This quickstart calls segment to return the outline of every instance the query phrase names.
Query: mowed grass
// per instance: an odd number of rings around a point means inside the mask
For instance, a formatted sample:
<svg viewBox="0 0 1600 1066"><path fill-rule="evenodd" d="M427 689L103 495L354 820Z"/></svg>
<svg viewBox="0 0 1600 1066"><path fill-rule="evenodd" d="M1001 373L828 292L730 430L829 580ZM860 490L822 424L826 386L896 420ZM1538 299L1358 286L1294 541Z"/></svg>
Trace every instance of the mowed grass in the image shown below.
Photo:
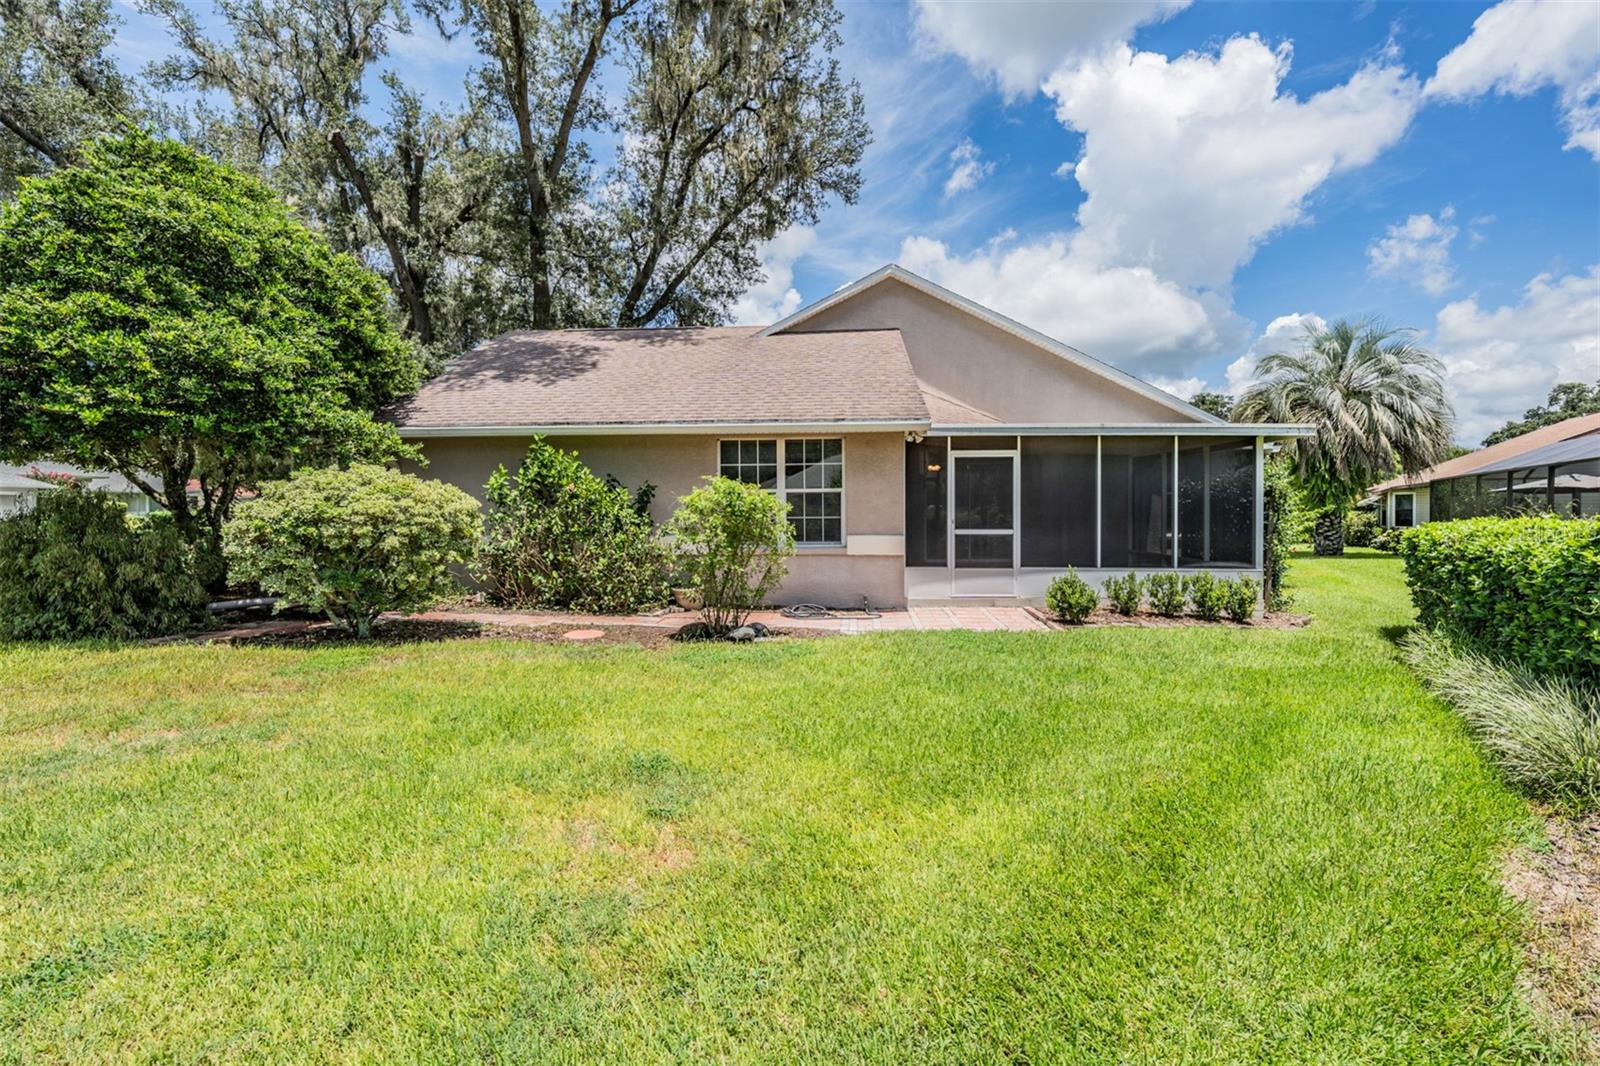
<svg viewBox="0 0 1600 1066"><path fill-rule="evenodd" d="M1293 566L1300 603L1317 621L1305 631L1107 629L1041 634L909 634L661 651L480 642L307 649L14 647L0 656L0 1061L656 1062L1523 1061L1543 1055L1540 1035L1514 988L1522 917L1497 886L1500 859L1529 818L1445 712L1400 665L1386 631L1412 618L1395 560L1361 555Z"/></svg>

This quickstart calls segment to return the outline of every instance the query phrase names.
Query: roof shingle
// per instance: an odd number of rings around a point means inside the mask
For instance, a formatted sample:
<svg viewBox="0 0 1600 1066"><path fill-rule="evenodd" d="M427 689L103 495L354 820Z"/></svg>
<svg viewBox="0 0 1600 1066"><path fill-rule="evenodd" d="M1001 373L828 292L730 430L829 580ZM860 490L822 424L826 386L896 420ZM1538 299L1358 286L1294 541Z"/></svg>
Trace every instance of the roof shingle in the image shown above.
<svg viewBox="0 0 1600 1066"><path fill-rule="evenodd" d="M514 332L480 344L451 362L413 397L389 407L383 416L404 429L498 427L819 423L927 423L929 414L898 329L760 335L759 327L674 328Z"/></svg>
<svg viewBox="0 0 1600 1066"><path fill-rule="evenodd" d="M1587 434L1600 432L1600 413L1568 419L1454 458L1417 473L1388 480L1372 487L1369 493L1378 494L1399 488L1422 485L1475 472L1481 467L1508 460L1541 447Z"/></svg>

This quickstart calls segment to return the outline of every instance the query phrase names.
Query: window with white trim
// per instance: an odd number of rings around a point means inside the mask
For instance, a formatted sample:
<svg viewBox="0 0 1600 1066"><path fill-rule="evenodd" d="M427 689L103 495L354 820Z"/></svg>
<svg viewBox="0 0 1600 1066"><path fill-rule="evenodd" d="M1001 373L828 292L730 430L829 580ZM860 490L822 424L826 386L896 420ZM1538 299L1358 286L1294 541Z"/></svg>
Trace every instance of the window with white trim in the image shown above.
<svg viewBox="0 0 1600 1066"><path fill-rule="evenodd" d="M1415 523L1415 493L1394 493L1393 497L1394 501L1394 520L1393 524L1395 528L1411 528Z"/></svg>
<svg viewBox="0 0 1600 1066"><path fill-rule="evenodd" d="M719 473L724 476L772 491L789 506L789 520L798 546L835 546L843 544L843 438L794 438L725 440L719 442Z"/></svg>

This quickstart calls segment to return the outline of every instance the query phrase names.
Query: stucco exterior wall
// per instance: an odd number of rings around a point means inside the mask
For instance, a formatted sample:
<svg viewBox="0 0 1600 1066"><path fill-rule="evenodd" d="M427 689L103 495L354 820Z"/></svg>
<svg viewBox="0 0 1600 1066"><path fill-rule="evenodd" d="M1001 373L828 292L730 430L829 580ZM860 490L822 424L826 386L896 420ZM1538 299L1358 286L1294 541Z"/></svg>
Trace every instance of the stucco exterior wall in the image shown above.
<svg viewBox="0 0 1600 1066"><path fill-rule="evenodd" d="M844 547L802 548L790 562L789 575L773 601L778 603L815 602L830 606L860 607L863 596L876 607L904 605L904 438L898 433L844 434ZM612 474L631 489L648 480L657 486L651 517L664 522L680 498L717 471L719 434L666 434L662 435L581 435L549 437L552 443L576 453L587 466L601 476ZM486 481L499 463L514 470L527 450L526 437L473 437L419 439L429 466L421 469L405 464L413 472L456 485L482 501Z"/></svg>
<svg viewBox="0 0 1600 1066"><path fill-rule="evenodd" d="M1078 366L891 277L797 325L796 332L853 329L899 328L916 374L926 384L1008 423L1109 423L1190 421L1183 413Z"/></svg>

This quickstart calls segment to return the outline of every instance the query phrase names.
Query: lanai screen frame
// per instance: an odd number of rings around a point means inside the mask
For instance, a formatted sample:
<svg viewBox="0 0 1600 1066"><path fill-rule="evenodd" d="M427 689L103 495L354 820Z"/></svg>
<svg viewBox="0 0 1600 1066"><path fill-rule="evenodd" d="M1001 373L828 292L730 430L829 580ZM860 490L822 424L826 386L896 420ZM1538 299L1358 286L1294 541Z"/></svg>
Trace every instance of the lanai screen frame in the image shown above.
<svg viewBox="0 0 1600 1066"><path fill-rule="evenodd" d="M1014 439L1016 453L1020 456L1025 438L1061 436L1096 437L1095 488L1095 570L1194 571L1208 570L1261 571L1265 565L1264 522L1265 458L1269 443L1313 434L1313 426L1218 423L1098 425L1023 425L1001 424L936 425L916 439L1007 436ZM1250 439L1254 458L1254 474L1252 494L1252 559L1248 564L1207 562L1185 565L1182 560L1182 511L1180 466L1184 443L1211 438ZM1166 566L1104 566L1104 442L1107 437L1172 438L1170 525L1170 550ZM1013 572L1064 571L1065 566L1023 566L1021 524L1013 546ZM925 571L954 570L954 560L948 552L942 565L916 565L907 559L907 568ZM1019 485L1018 510L1025 508Z"/></svg>

